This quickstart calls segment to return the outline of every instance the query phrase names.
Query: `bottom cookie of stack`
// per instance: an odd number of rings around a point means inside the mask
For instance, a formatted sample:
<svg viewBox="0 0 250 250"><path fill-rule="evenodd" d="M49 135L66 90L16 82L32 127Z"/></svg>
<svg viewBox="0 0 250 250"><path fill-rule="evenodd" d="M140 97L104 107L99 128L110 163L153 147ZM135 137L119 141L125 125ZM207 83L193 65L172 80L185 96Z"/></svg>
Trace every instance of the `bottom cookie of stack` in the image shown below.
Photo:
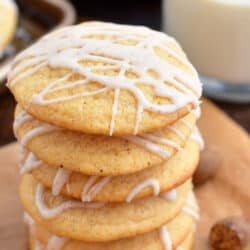
<svg viewBox="0 0 250 250"><path fill-rule="evenodd" d="M186 250L191 249L197 220L199 216L199 209L192 191L188 187L188 183L182 187L189 190L185 197L186 203L185 201L178 213L171 218L165 225L156 228L145 233L137 233L130 237L123 237L122 239L94 242L84 240L74 239L75 234L69 231L65 231L65 227L60 230L56 227L56 231L63 232L63 235L56 233L54 227L50 227L34 213L28 206L26 207L25 220L29 227L30 239L30 249L39 250L123 250L127 249L132 250L136 250L140 249L145 250ZM68 216L74 220L81 220L82 216L73 219L75 212L73 207L66 210L69 212ZM166 214L170 211L167 209L162 211L161 210L162 215ZM59 223L58 226L63 226L64 224ZM27 188L25 193L29 195ZM62 219L61 214L57 216ZM28 185L32 190L32 185ZM75 227L70 226L71 230ZM82 212L87 210L83 208ZM28 179L32 178L27 176Z"/></svg>
<svg viewBox="0 0 250 250"><path fill-rule="evenodd" d="M162 249L171 250L188 250L192 248L194 236L195 222L191 215L183 211L175 217L172 221L159 229L148 233L120 240L105 242L91 243L57 236L52 234L42 226L34 221L26 212L25 215L25 221L28 225L29 229L30 250L123 250L127 249L132 250L136 250L140 249L145 250L164 250Z"/></svg>

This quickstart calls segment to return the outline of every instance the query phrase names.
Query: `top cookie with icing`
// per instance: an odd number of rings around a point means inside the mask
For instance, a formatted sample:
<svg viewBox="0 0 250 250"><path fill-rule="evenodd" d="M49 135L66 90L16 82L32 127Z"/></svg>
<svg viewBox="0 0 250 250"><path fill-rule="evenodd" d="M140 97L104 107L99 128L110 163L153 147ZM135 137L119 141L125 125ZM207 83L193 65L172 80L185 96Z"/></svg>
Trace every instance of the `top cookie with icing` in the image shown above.
<svg viewBox="0 0 250 250"><path fill-rule="evenodd" d="M60 29L49 34L24 51L15 58L8 80L8 85L19 103L25 108L28 113L41 120L67 129L96 134L123 135L139 134L161 128L176 121L198 105L201 92L201 85L197 73L187 59L177 42L172 38L162 33L144 27L120 25L110 23L94 22L88 22L83 24Z"/></svg>

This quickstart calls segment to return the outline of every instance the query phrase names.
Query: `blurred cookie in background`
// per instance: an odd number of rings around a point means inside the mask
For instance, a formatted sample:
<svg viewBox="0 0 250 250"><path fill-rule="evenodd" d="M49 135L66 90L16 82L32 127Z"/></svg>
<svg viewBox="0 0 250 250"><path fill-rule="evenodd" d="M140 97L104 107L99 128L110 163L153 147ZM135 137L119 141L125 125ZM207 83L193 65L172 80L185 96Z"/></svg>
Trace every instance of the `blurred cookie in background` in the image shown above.
<svg viewBox="0 0 250 250"><path fill-rule="evenodd" d="M14 36L16 30L17 24L18 9L14 1L10 0L0 0L0 54L1 54L11 41Z"/></svg>

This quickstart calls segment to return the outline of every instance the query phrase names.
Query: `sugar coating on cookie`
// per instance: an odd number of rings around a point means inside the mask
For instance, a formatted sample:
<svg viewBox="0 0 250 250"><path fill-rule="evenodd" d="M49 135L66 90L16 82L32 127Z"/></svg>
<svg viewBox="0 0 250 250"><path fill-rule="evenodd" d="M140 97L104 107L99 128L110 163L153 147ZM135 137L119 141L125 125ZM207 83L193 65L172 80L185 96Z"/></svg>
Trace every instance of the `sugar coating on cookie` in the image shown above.
<svg viewBox="0 0 250 250"><path fill-rule="evenodd" d="M16 57L9 75L8 85L19 103L31 114L41 120L67 129L81 131L87 133L111 135L127 135L144 133L161 128L173 122L188 113L192 109L198 106L201 93L201 85L197 73L186 57L177 42L172 38L163 33L139 26L130 26L98 22L89 22L57 30L44 37Z"/></svg>

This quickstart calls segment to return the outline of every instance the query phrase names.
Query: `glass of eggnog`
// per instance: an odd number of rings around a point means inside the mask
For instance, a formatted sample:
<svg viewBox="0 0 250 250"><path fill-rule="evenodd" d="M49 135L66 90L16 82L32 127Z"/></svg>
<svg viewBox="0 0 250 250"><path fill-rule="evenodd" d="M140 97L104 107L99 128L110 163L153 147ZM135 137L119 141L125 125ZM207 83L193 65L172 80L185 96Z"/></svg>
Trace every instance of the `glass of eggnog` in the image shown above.
<svg viewBox="0 0 250 250"><path fill-rule="evenodd" d="M163 29L178 40L186 52L188 57L201 74L201 78L204 84L204 92L209 96L219 99L245 103L250 102L250 0L163 0Z"/></svg>

